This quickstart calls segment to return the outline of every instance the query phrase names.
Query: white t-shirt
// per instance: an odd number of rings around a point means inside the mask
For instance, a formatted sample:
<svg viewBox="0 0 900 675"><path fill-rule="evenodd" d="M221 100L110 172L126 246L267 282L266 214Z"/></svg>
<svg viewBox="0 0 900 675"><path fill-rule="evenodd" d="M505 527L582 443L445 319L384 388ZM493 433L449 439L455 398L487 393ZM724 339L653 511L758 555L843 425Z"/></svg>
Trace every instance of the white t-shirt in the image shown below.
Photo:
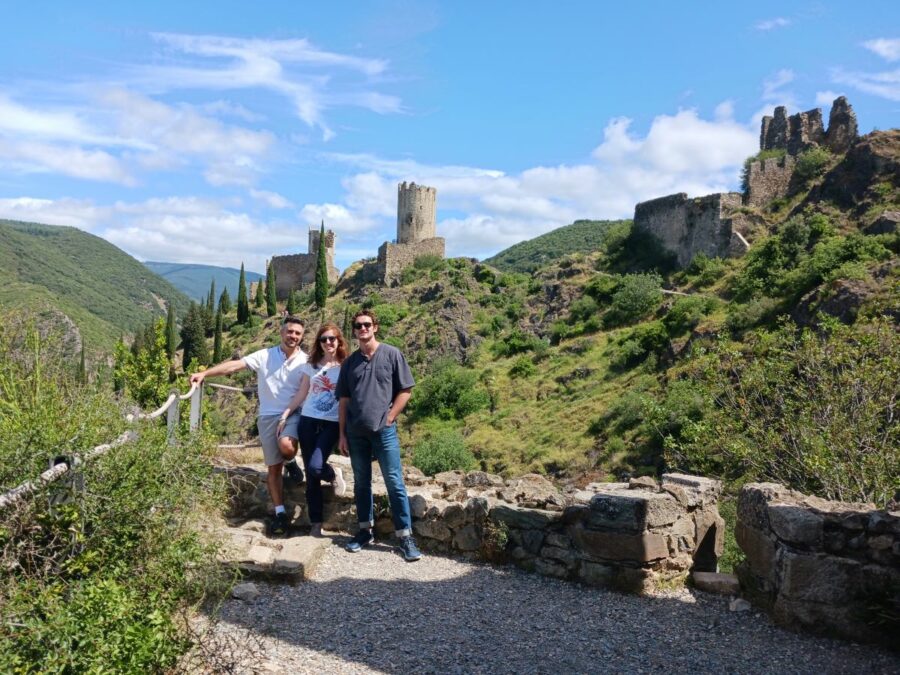
<svg viewBox="0 0 900 675"><path fill-rule="evenodd" d="M299 349L287 360L281 345L257 351L242 358L246 366L258 374L259 416L279 415L288 407L293 396L299 388L302 369L307 360L307 354Z"/></svg>
<svg viewBox="0 0 900 675"><path fill-rule="evenodd" d="M310 384L309 391L301 409L301 415L319 419L338 422L339 417L339 405L335 394L340 370L340 365L331 366L326 368L318 367L305 363L302 372L310 378Z"/></svg>

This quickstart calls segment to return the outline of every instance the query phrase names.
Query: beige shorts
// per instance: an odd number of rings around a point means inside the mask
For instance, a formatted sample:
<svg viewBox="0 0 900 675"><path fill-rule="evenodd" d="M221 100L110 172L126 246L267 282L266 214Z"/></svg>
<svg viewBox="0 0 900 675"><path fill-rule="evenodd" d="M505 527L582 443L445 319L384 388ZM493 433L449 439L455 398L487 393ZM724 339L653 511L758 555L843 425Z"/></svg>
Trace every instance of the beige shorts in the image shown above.
<svg viewBox="0 0 900 675"><path fill-rule="evenodd" d="M260 444L263 450L264 461L267 466L277 465L286 461L278 447L278 437L276 433L280 419L280 415L258 416L257 423ZM299 415L295 412L289 419L281 436L288 436L297 439L296 426ZM293 422L293 432L291 432L291 418L296 418Z"/></svg>

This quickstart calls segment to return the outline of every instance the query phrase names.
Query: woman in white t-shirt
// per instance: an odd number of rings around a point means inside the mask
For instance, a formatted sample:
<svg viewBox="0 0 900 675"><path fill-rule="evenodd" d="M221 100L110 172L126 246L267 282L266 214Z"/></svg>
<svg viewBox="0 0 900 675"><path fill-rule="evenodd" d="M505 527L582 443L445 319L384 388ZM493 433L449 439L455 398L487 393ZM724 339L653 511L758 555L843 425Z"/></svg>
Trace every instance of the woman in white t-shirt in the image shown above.
<svg viewBox="0 0 900 675"><path fill-rule="evenodd" d="M346 486L341 469L332 467L326 461L337 444L339 433L339 405L335 392L341 365L347 356L348 346L340 330L334 323L325 323L319 327L307 363L302 366L300 387L281 416L281 420L277 431L278 435L287 435L298 439L307 474L306 494L312 536L322 536L323 504L322 481L333 483L335 495L345 494Z"/></svg>

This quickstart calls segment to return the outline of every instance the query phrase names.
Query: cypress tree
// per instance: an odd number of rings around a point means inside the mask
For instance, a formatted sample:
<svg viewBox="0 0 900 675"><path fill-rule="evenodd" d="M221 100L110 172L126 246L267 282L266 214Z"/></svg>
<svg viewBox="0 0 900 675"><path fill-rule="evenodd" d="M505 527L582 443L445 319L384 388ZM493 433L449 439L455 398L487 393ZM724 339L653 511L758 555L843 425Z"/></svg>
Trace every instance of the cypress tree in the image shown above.
<svg viewBox="0 0 900 675"><path fill-rule="evenodd" d="M228 314L231 310L231 300L228 291L227 287L225 287L222 292L219 299L218 309L223 315Z"/></svg>
<svg viewBox="0 0 900 675"><path fill-rule="evenodd" d="M325 307L329 289L326 255L325 250L325 240L324 219L321 225L317 255L316 271L315 276L315 301L317 308L321 309Z"/></svg>
<svg viewBox="0 0 900 675"><path fill-rule="evenodd" d="M184 348L182 366L186 372L192 360L196 359L198 364L205 365L209 363L210 357L206 341L203 313L203 309L197 303L192 303L182 325L181 335Z"/></svg>
<svg viewBox="0 0 900 675"><path fill-rule="evenodd" d="M224 360L223 327L223 316L221 312L217 312L216 315L214 337L214 341L212 362L216 364Z"/></svg>
<svg viewBox="0 0 900 675"><path fill-rule="evenodd" d="M215 280L214 277L211 281L210 289L206 299L204 315L205 326L207 334L211 335L214 329L215 323L216 304L215 285Z"/></svg>
<svg viewBox="0 0 900 675"><path fill-rule="evenodd" d="M270 263L267 268L266 291L266 305L267 315L271 317L277 313L276 284L274 265Z"/></svg>
<svg viewBox="0 0 900 675"><path fill-rule="evenodd" d="M80 359L78 371L77 375L79 383L86 384L87 382L86 362L85 353L85 341L86 340L82 339Z"/></svg>
<svg viewBox="0 0 900 675"><path fill-rule="evenodd" d="M237 306L237 321L241 324L248 324L250 316L249 304L244 267L242 262L240 273Z"/></svg>
<svg viewBox="0 0 900 675"><path fill-rule="evenodd" d="M254 304L256 308L262 308L265 303L265 292L266 290L264 280L260 279L257 283L256 287L256 291L254 299ZM268 277L268 266L267 268L266 280Z"/></svg>
<svg viewBox="0 0 900 675"><path fill-rule="evenodd" d="M178 334L176 324L176 319L174 306L170 300L167 307L167 315L165 332L166 340L165 348L167 356L170 360L174 358L178 343Z"/></svg>

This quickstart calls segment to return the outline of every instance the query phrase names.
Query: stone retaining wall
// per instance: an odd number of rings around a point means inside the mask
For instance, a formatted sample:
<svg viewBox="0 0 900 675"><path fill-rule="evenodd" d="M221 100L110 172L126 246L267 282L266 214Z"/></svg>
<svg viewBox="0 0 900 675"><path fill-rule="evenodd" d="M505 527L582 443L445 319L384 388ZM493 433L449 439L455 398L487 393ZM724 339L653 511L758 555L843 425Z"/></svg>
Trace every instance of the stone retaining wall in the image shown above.
<svg viewBox="0 0 900 675"><path fill-rule="evenodd" d="M900 513L877 510L870 504L833 502L803 495L777 484L762 483L746 485L740 493L736 539L746 555L746 561L738 570L742 588L753 603L766 609L781 624L868 642L886 642L896 639L900 614Z"/></svg>
<svg viewBox="0 0 900 675"><path fill-rule="evenodd" d="M683 580L689 571L716 571L716 561L722 550L724 524L716 508L722 484L714 480L678 474L666 474L660 483L650 478L633 479L630 483L594 483L581 491L564 494L544 477L532 474L509 480L482 472L447 472L430 479L411 466L405 472L417 542L427 551L460 553L500 562L511 562L524 569L557 578L576 580L592 585L640 592L661 581ZM270 512L263 470L241 467L227 470L232 483L232 519L264 516ZM352 481L348 480L348 494L337 498L326 488L325 530L355 531L356 519L352 501ZM385 537L393 533L384 485L377 473L372 483L376 502L376 532ZM287 486L285 502L299 526L308 524L302 488ZM353 478L344 458L331 458L333 465L344 465L345 478Z"/></svg>

